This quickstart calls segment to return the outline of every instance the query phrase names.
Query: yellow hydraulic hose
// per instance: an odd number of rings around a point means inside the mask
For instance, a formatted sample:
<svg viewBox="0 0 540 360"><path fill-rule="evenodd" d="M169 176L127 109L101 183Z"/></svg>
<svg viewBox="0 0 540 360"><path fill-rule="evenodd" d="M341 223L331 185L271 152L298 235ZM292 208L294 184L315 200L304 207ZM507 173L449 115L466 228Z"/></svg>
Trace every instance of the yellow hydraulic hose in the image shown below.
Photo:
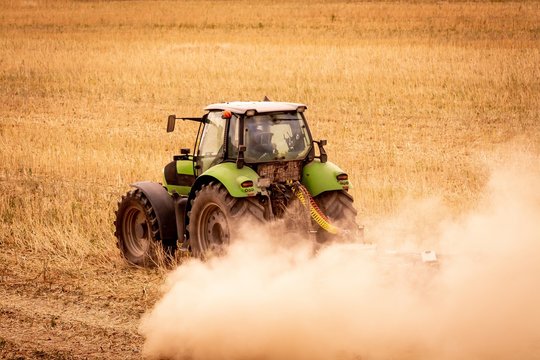
<svg viewBox="0 0 540 360"><path fill-rule="evenodd" d="M309 211L311 216L316 223L322 228L328 232L334 234L339 234L341 230L337 227L331 224L328 218L320 209L307 189L300 183L296 183L292 190L304 207L306 207Z"/></svg>

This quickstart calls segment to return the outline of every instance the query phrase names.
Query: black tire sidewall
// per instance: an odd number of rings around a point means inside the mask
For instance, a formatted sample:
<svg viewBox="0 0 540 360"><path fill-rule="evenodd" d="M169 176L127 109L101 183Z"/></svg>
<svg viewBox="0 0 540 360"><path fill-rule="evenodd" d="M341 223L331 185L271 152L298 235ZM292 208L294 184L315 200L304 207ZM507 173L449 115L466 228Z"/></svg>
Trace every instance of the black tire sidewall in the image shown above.
<svg viewBox="0 0 540 360"><path fill-rule="evenodd" d="M203 241L202 236L199 232L201 228L200 223L202 221L203 211L207 206L212 205L217 206L225 216L227 222L227 226L229 230L229 240L232 235L232 227L230 209L225 201L226 199L227 193L223 191L223 186L219 184L209 184L203 186L194 199L192 208L189 217L189 226L190 242L192 254L196 257L202 258L206 258L206 249L200 244Z"/></svg>
<svg viewBox="0 0 540 360"><path fill-rule="evenodd" d="M149 250L140 255L133 253L126 243L126 234L124 234L124 229L123 225L126 220L127 213L129 210L134 208L143 214L148 227L152 227L151 223L152 219L148 216L148 211L142 203L140 199L135 196L138 191L130 191L127 195L120 203L118 208L116 224L116 232L118 241L117 244L123 257L131 264L141 266L148 266L154 263L155 251L154 242L158 241L151 235L151 242L148 247Z"/></svg>
<svg viewBox="0 0 540 360"><path fill-rule="evenodd" d="M331 191L322 193L315 197L315 201L321 210L329 219L331 223L345 230L353 232L352 236L355 237L358 230L358 227L356 223L356 210L353 206L353 200L352 196L343 190ZM340 235L335 235L328 232L323 229L319 229L317 236L317 242L322 243L336 239Z"/></svg>

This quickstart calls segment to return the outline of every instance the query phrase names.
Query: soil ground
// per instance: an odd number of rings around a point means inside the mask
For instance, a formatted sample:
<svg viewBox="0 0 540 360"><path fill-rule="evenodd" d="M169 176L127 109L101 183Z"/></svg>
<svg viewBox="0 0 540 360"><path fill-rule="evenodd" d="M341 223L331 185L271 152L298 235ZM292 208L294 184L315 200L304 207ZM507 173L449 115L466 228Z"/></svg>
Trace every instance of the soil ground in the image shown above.
<svg viewBox="0 0 540 360"><path fill-rule="evenodd" d="M140 359L143 339L137 332L138 323L142 314L155 303L163 274L162 270L150 270L133 268L111 259L110 266L85 264L77 270L79 276L74 272L68 273L42 259L41 272L28 273L30 268L38 269L40 264L35 264L36 260L16 254L2 253L0 257L0 337L0 359Z"/></svg>

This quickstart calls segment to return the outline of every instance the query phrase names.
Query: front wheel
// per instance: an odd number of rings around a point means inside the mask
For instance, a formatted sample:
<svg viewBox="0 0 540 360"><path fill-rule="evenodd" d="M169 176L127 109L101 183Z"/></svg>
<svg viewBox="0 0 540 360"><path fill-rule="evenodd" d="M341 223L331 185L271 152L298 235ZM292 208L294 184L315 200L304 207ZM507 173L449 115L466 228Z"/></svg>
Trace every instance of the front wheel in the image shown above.
<svg viewBox="0 0 540 360"><path fill-rule="evenodd" d="M192 206L189 216L189 223L188 227L191 249L193 255L203 259L212 254L217 255L223 254L232 240L239 235L239 229L242 224L246 225L261 224L264 220L264 207L260 204L256 198L235 198L231 196L223 185L219 183L211 183L203 186L196 192L196 196L192 201Z"/></svg>
<svg viewBox="0 0 540 360"><path fill-rule="evenodd" d="M148 267L160 264L160 259L163 259L168 248L172 249L171 245L163 249L156 213L147 197L138 189L133 189L123 196L119 203L114 224L116 229L115 234L117 238L117 245L122 255L130 264L140 266Z"/></svg>

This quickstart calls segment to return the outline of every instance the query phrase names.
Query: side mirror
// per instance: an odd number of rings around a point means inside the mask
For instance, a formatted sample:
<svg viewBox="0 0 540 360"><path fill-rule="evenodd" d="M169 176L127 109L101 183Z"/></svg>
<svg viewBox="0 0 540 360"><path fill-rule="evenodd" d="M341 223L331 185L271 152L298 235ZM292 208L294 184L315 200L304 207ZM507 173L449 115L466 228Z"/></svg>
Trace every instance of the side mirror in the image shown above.
<svg viewBox="0 0 540 360"><path fill-rule="evenodd" d="M323 139L324 140L320 140L319 142L321 146L326 146L327 144L327 140Z"/></svg>
<svg viewBox="0 0 540 360"><path fill-rule="evenodd" d="M169 115L168 117L167 128L167 132L173 132L175 127L176 117L175 115Z"/></svg>
<svg viewBox="0 0 540 360"><path fill-rule="evenodd" d="M180 153L183 155L189 155L190 151L190 149L188 148L181 148Z"/></svg>

